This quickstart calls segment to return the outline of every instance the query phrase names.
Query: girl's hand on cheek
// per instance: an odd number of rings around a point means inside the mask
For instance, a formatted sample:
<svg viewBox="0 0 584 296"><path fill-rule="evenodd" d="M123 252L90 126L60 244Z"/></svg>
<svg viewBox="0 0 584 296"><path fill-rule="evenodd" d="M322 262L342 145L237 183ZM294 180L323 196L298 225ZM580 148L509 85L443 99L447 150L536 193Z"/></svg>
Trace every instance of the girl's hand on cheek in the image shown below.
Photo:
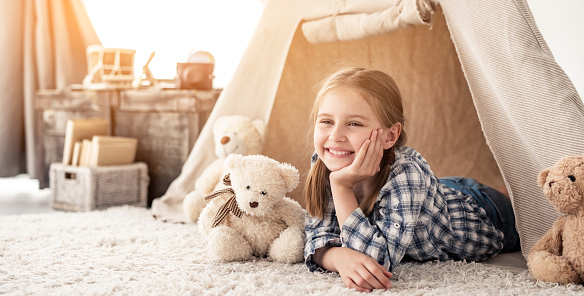
<svg viewBox="0 0 584 296"><path fill-rule="evenodd" d="M334 183L352 189L353 185L367 178L376 174L380 169L380 162L383 156L383 141L385 140L385 136L380 128L372 132L370 138L366 139L357 153L354 160L350 165L330 174L331 185Z"/></svg>

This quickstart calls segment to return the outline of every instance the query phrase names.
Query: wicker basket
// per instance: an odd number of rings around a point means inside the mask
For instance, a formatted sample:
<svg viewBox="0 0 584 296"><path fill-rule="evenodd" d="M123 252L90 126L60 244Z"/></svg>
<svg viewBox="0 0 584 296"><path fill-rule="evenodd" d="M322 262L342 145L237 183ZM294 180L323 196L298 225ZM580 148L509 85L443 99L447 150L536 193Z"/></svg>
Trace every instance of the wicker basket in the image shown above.
<svg viewBox="0 0 584 296"><path fill-rule="evenodd" d="M55 163L51 164L49 174L51 194L51 204L52 208L71 211L88 211L121 205L130 205L147 206L147 193L149 181L147 165L141 161L128 165L91 167L81 166L72 166Z"/></svg>

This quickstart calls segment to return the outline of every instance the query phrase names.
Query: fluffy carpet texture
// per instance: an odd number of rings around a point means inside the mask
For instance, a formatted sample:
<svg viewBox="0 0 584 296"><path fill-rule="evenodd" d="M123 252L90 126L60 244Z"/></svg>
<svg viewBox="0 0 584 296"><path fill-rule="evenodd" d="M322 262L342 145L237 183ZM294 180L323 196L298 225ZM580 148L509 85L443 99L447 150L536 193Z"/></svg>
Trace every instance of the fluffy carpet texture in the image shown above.
<svg viewBox="0 0 584 296"><path fill-rule="evenodd" d="M333 273L309 273L303 264L292 265L270 262L264 259L246 262L218 263L210 260L196 225L172 224L155 220L147 209L126 206L85 213L67 213L63 212L36 214L0 216L0 294L15 295L361 295L361 293L345 288L339 276ZM393 282L393 288L387 291L373 291L375 295L584 295L584 287L576 285L565 286L538 282L533 280L526 271L518 274L490 265L450 261L446 262L408 263L399 266L396 272L399 279Z"/></svg>

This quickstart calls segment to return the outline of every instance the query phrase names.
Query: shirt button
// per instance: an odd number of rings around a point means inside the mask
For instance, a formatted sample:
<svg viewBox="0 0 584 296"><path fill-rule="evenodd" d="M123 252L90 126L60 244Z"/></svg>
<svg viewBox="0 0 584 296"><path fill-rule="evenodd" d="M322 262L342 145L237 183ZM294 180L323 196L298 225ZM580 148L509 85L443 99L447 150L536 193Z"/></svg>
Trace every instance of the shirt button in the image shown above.
<svg viewBox="0 0 584 296"><path fill-rule="evenodd" d="M393 226L394 228L399 229L400 228L400 224L396 222L393 224Z"/></svg>

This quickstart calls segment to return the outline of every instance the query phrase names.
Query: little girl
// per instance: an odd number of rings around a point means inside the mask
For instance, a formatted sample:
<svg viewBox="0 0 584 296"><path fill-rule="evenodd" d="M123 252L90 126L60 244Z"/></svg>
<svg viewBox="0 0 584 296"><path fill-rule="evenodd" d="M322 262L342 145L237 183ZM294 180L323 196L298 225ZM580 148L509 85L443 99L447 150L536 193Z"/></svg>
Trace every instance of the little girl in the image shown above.
<svg viewBox="0 0 584 296"><path fill-rule="evenodd" d="M389 288L392 269L405 258L421 261L459 259L482 261L503 251L518 250L519 241L510 200L500 192L467 178L437 178L424 158L416 150L404 146L406 139L401 95L393 79L381 71L358 68L340 70L323 81L313 106L312 117L314 124L314 153L304 192L307 206L305 261L311 271L326 270L339 272L344 284L359 291Z"/></svg>

